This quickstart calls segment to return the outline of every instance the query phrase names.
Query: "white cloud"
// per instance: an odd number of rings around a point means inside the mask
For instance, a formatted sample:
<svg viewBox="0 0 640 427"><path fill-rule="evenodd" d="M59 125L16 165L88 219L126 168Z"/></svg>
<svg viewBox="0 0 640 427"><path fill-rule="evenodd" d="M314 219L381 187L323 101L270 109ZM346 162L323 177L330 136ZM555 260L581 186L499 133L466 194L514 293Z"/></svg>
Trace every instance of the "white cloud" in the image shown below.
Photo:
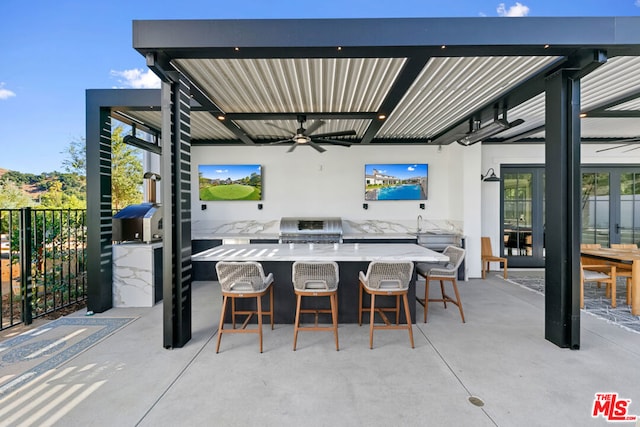
<svg viewBox="0 0 640 427"><path fill-rule="evenodd" d="M504 3L500 3L497 8L497 12L499 16L512 17L520 17L528 15L530 10L529 7L522 4L516 1L515 5L511 6L507 9Z"/></svg>
<svg viewBox="0 0 640 427"><path fill-rule="evenodd" d="M636 0L635 3L636 6L639 7L640 7L640 0Z"/></svg>
<svg viewBox="0 0 640 427"><path fill-rule="evenodd" d="M4 88L5 84L4 82L0 82L0 100L5 100L10 98L16 96L15 92L12 91Z"/></svg>
<svg viewBox="0 0 640 427"><path fill-rule="evenodd" d="M161 88L160 79L150 70L145 71L141 69L130 69L121 71L115 70L111 70L111 76L118 78L118 82L125 87L134 88Z"/></svg>

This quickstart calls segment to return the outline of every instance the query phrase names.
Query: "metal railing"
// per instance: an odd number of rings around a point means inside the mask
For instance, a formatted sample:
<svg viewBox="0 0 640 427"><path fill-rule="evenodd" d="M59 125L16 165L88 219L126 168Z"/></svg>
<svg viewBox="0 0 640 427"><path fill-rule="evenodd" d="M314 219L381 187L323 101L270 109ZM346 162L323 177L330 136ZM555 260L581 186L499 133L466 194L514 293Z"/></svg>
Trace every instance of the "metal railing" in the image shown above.
<svg viewBox="0 0 640 427"><path fill-rule="evenodd" d="M2 245L0 253L1 299L0 312L2 320L0 329L5 329L21 323L30 324L34 319L82 302L86 300L86 209L41 209L23 208L21 209L0 209L0 232Z"/></svg>

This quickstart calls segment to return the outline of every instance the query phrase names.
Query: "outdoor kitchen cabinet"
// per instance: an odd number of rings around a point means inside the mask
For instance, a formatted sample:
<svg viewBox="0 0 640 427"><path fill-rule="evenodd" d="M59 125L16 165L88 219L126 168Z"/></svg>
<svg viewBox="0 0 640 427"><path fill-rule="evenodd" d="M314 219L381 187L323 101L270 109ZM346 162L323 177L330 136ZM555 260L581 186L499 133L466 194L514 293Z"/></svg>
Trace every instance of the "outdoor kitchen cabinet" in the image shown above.
<svg viewBox="0 0 640 427"><path fill-rule="evenodd" d="M113 307L151 307L163 299L162 274L162 241L150 244L128 242L130 243L114 244L112 253L113 265Z"/></svg>

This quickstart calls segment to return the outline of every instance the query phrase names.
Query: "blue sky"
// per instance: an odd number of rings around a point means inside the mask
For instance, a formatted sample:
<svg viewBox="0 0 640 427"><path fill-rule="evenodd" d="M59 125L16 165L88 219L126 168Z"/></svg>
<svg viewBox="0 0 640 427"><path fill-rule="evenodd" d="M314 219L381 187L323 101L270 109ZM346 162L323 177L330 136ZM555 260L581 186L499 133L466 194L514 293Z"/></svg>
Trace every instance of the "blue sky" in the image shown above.
<svg viewBox="0 0 640 427"><path fill-rule="evenodd" d="M369 164L365 166L365 174L372 175L375 168L379 173L402 179L411 178L418 176L427 176L428 170L428 164Z"/></svg>
<svg viewBox="0 0 640 427"><path fill-rule="evenodd" d="M229 178L232 180L238 180L250 176L252 173L261 174L261 165L199 165L199 173L201 173L204 178L215 179L225 179Z"/></svg>
<svg viewBox="0 0 640 427"><path fill-rule="evenodd" d="M62 170L63 152L70 143L85 137L85 90L98 88L157 87L157 79L147 71L144 58L132 48L132 19L336 18L415 17L546 16L640 16L640 0L585 0L581 1L539 0L506 1L464 0L451 1L431 0L414 1L396 0L389 2L365 0L324 0L313 2L266 0L236 0L230 3L201 0L138 0L101 2L82 0L1 0L0 5L0 168L32 173L38 173Z"/></svg>

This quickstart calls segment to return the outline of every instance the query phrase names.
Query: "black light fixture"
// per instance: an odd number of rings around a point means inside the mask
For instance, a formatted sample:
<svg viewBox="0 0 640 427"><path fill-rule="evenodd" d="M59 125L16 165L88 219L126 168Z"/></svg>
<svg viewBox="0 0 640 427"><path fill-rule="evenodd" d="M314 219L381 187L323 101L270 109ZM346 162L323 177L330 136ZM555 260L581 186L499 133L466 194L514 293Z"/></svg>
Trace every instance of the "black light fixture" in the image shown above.
<svg viewBox="0 0 640 427"><path fill-rule="evenodd" d="M480 120L470 120L470 130L466 135L457 141L460 145L469 146L489 138L508 129L515 127L523 123L524 119L519 119L509 122L504 118L500 119L496 118L494 121L482 127Z"/></svg>
<svg viewBox="0 0 640 427"><path fill-rule="evenodd" d="M483 175L481 173L481 181L490 182L499 182L500 178L496 175L494 170L495 169L491 168ZM491 172L491 175L488 174Z"/></svg>

